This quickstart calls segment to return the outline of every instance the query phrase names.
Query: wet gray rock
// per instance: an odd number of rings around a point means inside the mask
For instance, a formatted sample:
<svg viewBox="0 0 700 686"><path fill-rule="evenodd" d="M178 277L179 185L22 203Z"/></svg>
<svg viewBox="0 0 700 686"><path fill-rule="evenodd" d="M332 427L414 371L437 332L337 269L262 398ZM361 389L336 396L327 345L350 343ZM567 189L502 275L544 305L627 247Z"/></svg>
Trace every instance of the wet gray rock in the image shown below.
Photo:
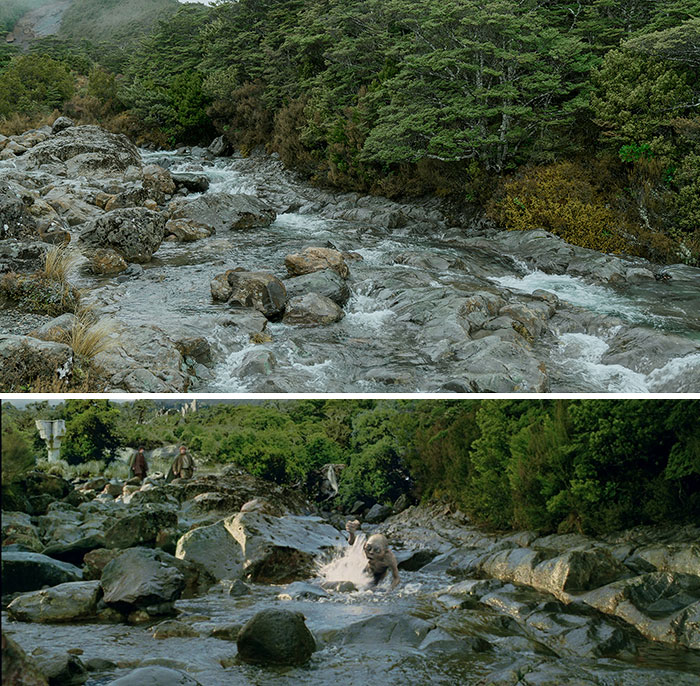
<svg viewBox="0 0 700 686"><path fill-rule="evenodd" d="M304 618L301 613L278 609L267 609L258 613L244 625L237 638L238 655L244 662L267 665L301 665L307 662L316 649L314 638L304 623Z"/></svg>
<svg viewBox="0 0 700 686"><path fill-rule="evenodd" d="M322 588L310 583L298 581L288 585L285 589L278 594L278 599L283 600L295 600L306 599L315 600L321 598L327 598L329 594Z"/></svg>
<svg viewBox="0 0 700 686"><path fill-rule="evenodd" d="M238 375L243 378L252 376L267 375L272 374L276 366L277 361L273 353L268 350L255 350L247 352L237 370Z"/></svg>
<svg viewBox="0 0 700 686"><path fill-rule="evenodd" d="M215 579L236 579L242 574L243 570L244 555L239 544L231 535L224 521L224 519L209 526L199 527L186 533L178 540L175 555L179 559L200 563Z"/></svg>
<svg viewBox="0 0 700 686"><path fill-rule="evenodd" d="M8 181L0 181L0 238L39 238L39 233L36 220L29 210L34 201L31 194L19 184Z"/></svg>
<svg viewBox="0 0 700 686"><path fill-rule="evenodd" d="M377 503L376 502L365 516L365 521L368 523L380 523L392 515L392 508L388 506Z"/></svg>
<svg viewBox="0 0 700 686"><path fill-rule="evenodd" d="M283 323L291 325L307 325L311 326L332 324L341 320L344 316L343 310L332 300L317 293L306 293L305 295L294 297L287 302L283 318Z"/></svg>
<svg viewBox="0 0 700 686"><path fill-rule="evenodd" d="M104 538L106 548L128 548L139 545L154 544L160 532L164 529L176 527L178 522L177 513L170 507L166 505L159 506L151 503L145 505L139 511L130 513L116 521L113 525L106 530Z"/></svg>
<svg viewBox="0 0 700 686"><path fill-rule="evenodd" d="M325 552L343 544L344 540L336 529L316 518L290 515L276 517L260 512L253 511L240 513L225 520L225 527L241 548L244 558L242 571L254 581L266 583L276 583L308 578L313 570L314 561Z"/></svg>
<svg viewBox="0 0 700 686"><path fill-rule="evenodd" d="M21 647L2 630L2 678L3 686L47 686L48 682L35 660L27 655Z"/></svg>
<svg viewBox="0 0 700 686"><path fill-rule="evenodd" d="M227 154L229 150L229 146L224 136L223 135L214 139L208 148L208 152L217 157L222 156Z"/></svg>
<svg viewBox="0 0 700 686"><path fill-rule="evenodd" d="M269 226L276 218L276 212L264 202L253 196L242 194L214 193L206 193L194 199L176 199L169 204L170 219L190 219L211 227L218 233L227 230L242 230Z"/></svg>
<svg viewBox="0 0 700 686"><path fill-rule="evenodd" d="M103 571L100 583L103 590L105 603L120 607L127 606L145 608L171 603L179 598L185 585L185 577L178 569L172 556L162 551L143 548L131 548L106 565Z"/></svg>
<svg viewBox="0 0 700 686"><path fill-rule="evenodd" d="M1 561L3 593L11 593L19 591L31 591L40 589L44 586L54 586L65 583L82 580L82 570L76 566L53 559L43 554L26 552L3 552Z"/></svg>
<svg viewBox="0 0 700 686"><path fill-rule="evenodd" d="M46 589L23 594L14 599L8 607L8 611L13 618L20 621L49 623L60 622L72 622L94 617L97 612L97 604L101 594L100 581L77 581L65 583Z"/></svg>
<svg viewBox="0 0 700 686"><path fill-rule="evenodd" d="M165 218L156 212L143 208L127 208L112 210L92 221L84 228L80 236L80 241L88 246L112 248L128 261L140 263L148 262L161 245L165 234Z"/></svg>
<svg viewBox="0 0 700 686"><path fill-rule="evenodd" d="M87 125L67 128L57 133L47 140L36 145L22 157L22 167L29 170L38 169L45 165L53 165L63 163L71 176L104 177L125 173L130 166L140 168L141 164L140 156L137 149L125 135L113 134L97 126Z"/></svg>
<svg viewBox="0 0 700 686"><path fill-rule="evenodd" d="M159 623L153 628L153 638L158 639L163 639L177 637L193 637L198 636L198 632L188 624L179 620L173 619L169 619Z"/></svg>
<svg viewBox="0 0 700 686"><path fill-rule="evenodd" d="M206 175L189 172L171 172L171 177L177 189L184 188L191 192L200 193L206 192L209 188L209 180Z"/></svg>
<svg viewBox="0 0 700 686"><path fill-rule="evenodd" d="M176 240L182 242L191 242L208 237L213 234L213 228L190 219L170 219L165 226L165 234L168 240Z"/></svg>
<svg viewBox="0 0 700 686"><path fill-rule="evenodd" d="M59 116L54 122L51 128L51 133L56 134L68 128L75 126L74 122L70 118L63 116Z"/></svg>
<svg viewBox="0 0 700 686"><path fill-rule="evenodd" d="M321 270L285 279L284 284L286 288L288 298L290 299L310 293L316 293L328 298L341 307L345 305L350 297L350 290L346 281L334 271L329 269Z"/></svg>
<svg viewBox="0 0 700 686"><path fill-rule="evenodd" d="M40 655L35 658L38 667L47 678L49 686L79 686L87 681L88 677L87 669L80 659L77 655L63 654L56 655Z"/></svg>
<svg viewBox="0 0 700 686"><path fill-rule="evenodd" d="M3 551L6 551L6 545L19 544L25 547L29 551L40 553L43 550L44 546L40 539L38 528L33 524L29 515L23 512L8 512L2 511L2 541Z"/></svg>
<svg viewBox="0 0 700 686"><path fill-rule="evenodd" d="M287 298L285 286L278 278L271 274L263 272L252 272L233 270L229 270L224 274L217 276L212 282L211 287L212 295L215 300L226 301L231 305L238 308L252 308L260 312L267 318L279 317L283 313Z"/></svg>
<svg viewBox="0 0 700 686"><path fill-rule="evenodd" d="M113 681L109 682L110 686L201 686L200 682L182 671L162 666L153 665L139 668Z"/></svg>
<svg viewBox="0 0 700 686"><path fill-rule="evenodd" d="M372 645L376 646L389 645L412 647L418 647L423 641L434 626L432 623L410 615L398 614L381 614L353 623L337 632L330 640L335 644L344 645Z"/></svg>

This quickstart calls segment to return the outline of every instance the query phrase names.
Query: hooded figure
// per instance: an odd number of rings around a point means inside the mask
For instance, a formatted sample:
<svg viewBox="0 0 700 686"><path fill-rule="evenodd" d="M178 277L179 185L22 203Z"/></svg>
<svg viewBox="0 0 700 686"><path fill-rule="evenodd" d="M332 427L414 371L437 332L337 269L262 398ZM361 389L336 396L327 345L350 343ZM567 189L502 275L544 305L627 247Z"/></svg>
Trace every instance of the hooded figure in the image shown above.
<svg viewBox="0 0 700 686"><path fill-rule="evenodd" d="M179 453L174 460L168 473L166 480L168 482L178 478L185 478L189 479L193 476L194 468L194 461L187 451L186 446L182 445L179 450Z"/></svg>
<svg viewBox="0 0 700 686"><path fill-rule="evenodd" d="M143 447L140 447L137 453L133 456L129 466L131 476L135 476L142 480L146 477L148 470L148 466L146 461Z"/></svg>

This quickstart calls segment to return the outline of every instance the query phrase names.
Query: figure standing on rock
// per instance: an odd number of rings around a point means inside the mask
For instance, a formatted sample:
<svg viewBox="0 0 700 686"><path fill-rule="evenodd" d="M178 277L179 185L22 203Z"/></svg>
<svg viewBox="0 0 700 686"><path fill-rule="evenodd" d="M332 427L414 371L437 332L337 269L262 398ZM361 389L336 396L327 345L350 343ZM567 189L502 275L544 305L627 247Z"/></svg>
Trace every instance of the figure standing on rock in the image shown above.
<svg viewBox="0 0 700 686"><path fill-rule="evenodd" d="M194 461L190 454L188 453L185 445L181 445L179 449L179 453L175 458L167 475L166 480L168 482L178 478L183 478L188 479L192 478L194 471Z"/></svg>
<svg viewBox="0 0 700 686"><path fill-rule="evenodd" d="M144 447L141 446L131 460L129 467L131 477L136 477L142 480L147 476L148 468L144 452Z"/></svg>
<svg viewBox="0 0 700 686"><path fill-rule="evenodd" d="M369 561L364 571L372 576L371 587L377 587L379 583L383 581L389 570L392 574L392 580L390 590L396 588L400 581L396 557L389 548L387 538L382 534L373 534L366 541L362 550ZM349 534L349 542L351 546L355 543L356 534L362 524L356 519L346 522L346 529Z"/></svg>

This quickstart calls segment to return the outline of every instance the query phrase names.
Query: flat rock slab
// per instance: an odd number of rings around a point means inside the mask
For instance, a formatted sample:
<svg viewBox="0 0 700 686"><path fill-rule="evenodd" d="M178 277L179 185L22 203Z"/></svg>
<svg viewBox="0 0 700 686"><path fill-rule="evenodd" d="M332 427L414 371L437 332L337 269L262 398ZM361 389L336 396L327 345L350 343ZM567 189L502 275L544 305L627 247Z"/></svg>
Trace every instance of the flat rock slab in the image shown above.
<svg viewBox="0 0 700 686"><path fill-rule="evenodd" d="M23 594L13 600L7 608L12 617L21 621L50 623L57 622L70 622L89 618L95 616L97 612L97 603L102 593L99 581L80 581L65 583L46 589Z"/></svg>

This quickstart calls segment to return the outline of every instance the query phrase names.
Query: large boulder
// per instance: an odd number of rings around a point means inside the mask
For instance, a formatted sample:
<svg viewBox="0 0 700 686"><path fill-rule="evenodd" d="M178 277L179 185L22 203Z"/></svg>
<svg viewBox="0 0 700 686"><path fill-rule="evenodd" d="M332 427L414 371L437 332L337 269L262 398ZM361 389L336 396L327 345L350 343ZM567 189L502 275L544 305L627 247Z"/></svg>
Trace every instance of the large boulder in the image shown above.
<svg viewBox="0 0 700 686"><path fill-rule="evenodd" d="M2 686L48 686L47 680L34 660L27 656L20 646L2 631Z"/></svg>
<svg viewBox="0 0 700 686"><path fill-rule="evenodd" d="M160 532L166 529L177 527L178 520L177 515L173 508L167 505L158 505L147 503L142 508L119 519L106 530L104 537L106 548L128 548L141 545L154 545Z"/></svg>
<svg viewBox="0 0 700 686"><path fill-rule="evenodd" d="M233 229L248 229L268 226L277 218L274 210L264 202L253 196L242 194L214 193L206 193L192 200L179 198L171 202L169 206L171 219L190 219L211 227L217 232Z"/></svg>
<svg viewBox="0 0 700 686"><path fill-rule="evenodd" d="M218 580L239 578L243 571L243 564L245 560L241 547L231 534L223 520L209 526L199 527L186 533L178 540L175 555L179 559L197 562Z"/></svg>
<svg viewBox="0 0 700 686"><path fill-rule="evenodd" d="M303 614L282 609L267 609L258 613L244 625L237 638L238 656L245 662L256 664L289 665L301 665L307 662L316 649L314 638L305 624Z"/></svg>
<svg viewBox="0 0 700 686"><path fill-rule="evenodd" d="M96 247L111 248L124 257L128 261L140 263L148 262L160 246L165 234L165 218L158 213L141 207L133 208L115 209L89 222L80 235L80 241L90 246Z"/></svg>
<svg viewBox="0 0 700 686"><path fill-rule="evenodd" d="M330 299L341 307L346 304L350 296L350 291L345 280L330 268L284 279L288 298L292 298L310 293L317 293Z"/></svg>
<svg viewBox="0 0 700 686"><path fill-rule="evenodd" d="M36 657L37 664L42 673L47 677L49 686L79 686L83 684L87 681L88 677L87 669L78 656L67 653L60 654L43 654Z"/></svg>
<svg viewBox="0 0 700 686"><path fill-rule="evenodd" d="M22 157L23 166L28 169L37 169L46 164L64 163L71 177L86 176L90 178L115 176L124 172L131 166L141 167L141 160L138 150L125 135L111 133L97 126L70 126L35 146Z"/></svg>
<svg viewBox="0 0 700 686"><path fill-rule="evenodd" d="M317 518L290 515L275 517L258 511L240 512L224 521L226 528L239 545L243 555L243 572L254 581L274 583L287 582L307 578L313 573L315 561L325 553L343 544L345 540L336 529Z"/></svg>
<svg viewBox="0 0 700 686"><path fill-rule="evenodd" d="M317 293L309 293L290 299L287 304L283 319L283 323L295 325L327 325L341 320L344 316L343 310L334 302L328 298Z"/></svg>
<svg viewBox="0 0 700 686"><path fill-rule="evenodd" d="M580 597L585 603L604 613L614 615L636 627L640 633L651 640L680 645L700 650L700 577L696 575L655 572L627 579L623 579L588 592Z"/></svg>
<svg viewBox="0 0 700 686"><path fill-rule="evenodd" d="M167 667L152 665L139 668L113 681L109 682L109 686L201 686L199 682L192 677L181 671Z"/></svg>
<svg viewBox="0 0 700 686"><path fill-rule="evenodd" d="M14 599L7 608L13 618L21 621L49 623L60 622L71 622L89 618L97 615L97 605L101 592L100 581L81 581L65 583L46 589L23 594Z"/></svg>
<svg viewBox="0 0 700 686"><path fill-rule="evenodd" d="M35 552L41 552L44 547L39 537L39 531L32 523L29 515L23 512L2 512L2 545L19 544Z"/></svg>
<svg viewBox="0 0 700 686"><path fill-rule="evenodd" d="M11 238L37 238L39 234L36 220L29 210L35 199L19 184L7 181L0 181L0 239Z"/></svg>
<svg viewBox="0 0 700 686"><path fill-rule="evenodd" d="M162 200L165 195L170 195L174 193L176 189L176 184L170 172L159 165L153 164L143 166L142 173L142 183L144 188L146 188L150 196Z"/></svg>
<svg viewBox="0 0 700 686"><path fill-rule="evenodd" d="M15 552L11 551L2 553L1 562L3 593L11 593L21 591L31 591L40 589L45 586L54 586L68 582L78 581L82 580L82 570L76 566L53 559L43 554L27 552Z"/></svg>
<svg viewBox="0 0 700 686"><path fill-rule="evenodd" d="M171 175L177 189L183 188L190 192L202 193L207 191L209 187L209 178L204 174L200 174L189 172L172 172Z"/></svg>
<svg viewBox="0 0 700 686"><path fill-rule="evenodd" d="M350 274L349 269L342 254L338 251L330 248L316 247L308 247L300 253L287 255L285 258L285 265L290 276L296 276L326 269L330 269L337 273L342 279L347 279Z"/></svg>
<svg viewBox="0 0 700 686"><path fill-rule="evenodd" d="M253 272L233 270L228 270L225 274L217 276L212 282L211 289L213 298L217 300L226 301L235 307L246 308L253 308L269 318L279 317L283 312L287 298L285 286L278 278L271 274L264 272Z"/></svg>
<svg viewBox="0 0 700 686"><path fill-rule="evenodd" d="M105 566L100 582L106 603L122 608L126 606L131 607L147 608L171 603L179 598L185 585L185 578L176 565L175 559L162 551L143 548L130 548Z"/></svg>

